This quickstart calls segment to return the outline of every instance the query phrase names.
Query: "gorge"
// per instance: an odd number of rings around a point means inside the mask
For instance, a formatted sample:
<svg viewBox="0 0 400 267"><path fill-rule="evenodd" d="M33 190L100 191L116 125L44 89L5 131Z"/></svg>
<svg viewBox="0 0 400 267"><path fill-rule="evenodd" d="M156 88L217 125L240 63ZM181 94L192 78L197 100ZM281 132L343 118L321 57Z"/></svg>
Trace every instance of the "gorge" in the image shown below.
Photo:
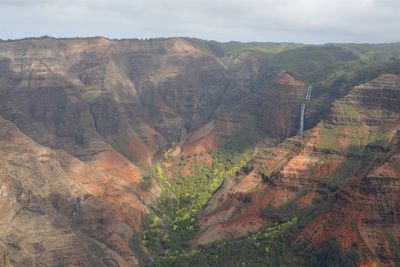
<svg viewBox="0 0 400 267"><path fill-rule="evenodd" d="M293 43L253 43L205 41L193 38L122 39L94 38L43 38L0 41L0 266L356 266L397 266L400 260L400 43L382 44L339 44L309 45Z"/></svg>

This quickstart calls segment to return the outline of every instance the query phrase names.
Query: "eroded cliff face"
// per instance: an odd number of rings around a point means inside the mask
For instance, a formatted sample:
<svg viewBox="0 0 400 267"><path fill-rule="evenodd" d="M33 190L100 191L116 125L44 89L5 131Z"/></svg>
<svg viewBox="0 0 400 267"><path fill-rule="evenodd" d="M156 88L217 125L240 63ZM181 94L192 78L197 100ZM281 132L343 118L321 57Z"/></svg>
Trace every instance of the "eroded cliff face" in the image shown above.
<svg viewBox="0 0 400 267"><path fill-rule="evenodd" d="M265 131L273 136L277 136L283 139L297 134L297 130L299 125L299 116L301 104L303 103L307 90L307 85L296 79L284 71L269 85L264 90L263 94L266 95L260 99L266 100L261 103L263 112L262 115L262 125Z"/></svg>
<svg viewBox="0 0 400 267"><path fill-rule="evenodd" d="M145 199L147 195L132 191L137 187L140 176L139 170L132 166L128 176L97 168L93 165L85 163L63 151L46 148L36 143L20 131L10 122L0 118L0 203L1 221L0 246L2 266L47 266L70 265L101 266L138 266L138 262L128 244L134 229L140 230L141 217L149 210L139 197ZM119 155L115 154L112 159L118 159Z"/></svg>
<svg viewBox="0 0 400 267"><path fill-rule="evenodd" d="M252 90L252 82L258 74L260 67L259 60L247 51L220 59L208 52L199 49L181 38L145 41L125 40L116 41L102 38L80 39L61 39L43 38L4 42L0 44L1 69L1 115L14 123L37 142L44 145L65 150L86 161L109 145L126 156L129 160L148 164L154 162L172 142L179 142L211 121L215 121L219 134L231 136L244 128L258 128L274 136L286 137L294 134L301 101L305 93L305 84L295 79L286 72L282 73L260 91ZM261 125L247 125L250 120L261 121Z"/></svg>
<svg viewBox="0 0 400 267"><path fill-rule="evenodd" d="M225 94L219 107L212 120L197 130L187 135L175 148L168 162L167 167L172 167L183 163L186 167L182 170L184 175L190 175L190 169L197 167L195 162L206 162L207 166L211 166L213 162L213 155L220 150L251 150L262 138L267 137L272 140L281 140L296 133L299 121L300 108L307 90L307 86L286 72L281 72L269 83L263 86L261 90L249 91L254 74L246 74L244 79L232 84L232 88ZM248 62L243 63L247 70L251 69L247 64L255 64L251 57Z"/></svg>
<svg viewBox="0 0 400 267"><path fill-rule="evenodd" d="M297 107L305 86L284 72L262 91L249 90L253 79L258 75L260 62L248 51L224 58L218 58L207 51L200 50L182 39L172 39L141 41L127 40L115 41L102 38L78 39L63 39L41 38L0 43L0 110L2 135L0 139L1 144L2 214L3 225L1 246L5 261L10 265L80 264L91 266L134 266L138 263L128 244L134 230L141 230L144 215L150 212L149 208L162 190L155 179L147 190L142 190L143 172L136 164L152 165L173 142L179 142L174 152L176 160L169 163L171 168L183 158L191 158L182 172L187 176L200 160L211 166L213 162L213 156L225 139L234 138L239 134L274 128L270 133L280 135L282 127L288 130L294 122L286 111L281 125L256 124L263 117L266 103L274 103L272 95L282 98L284 94L292 92L296 97L286 102ZM40 232L37 225L43 225ZM53 246L54 240L60 241Z"/></svg>
<svg viewBox="0 0 400 267"><path fill-rule="evenodd" d="M233 176L229 177L207 205L200 220L201 232L197 239L197 244L205 244L219 240L236 238L258 230L269 223L284 221L292 216L305 216L306 229L300 234L299 240L305 240L314 244L336 237L343 248L351 249L354 243L358 245L358 250L362 264L374 264L378 266L391 266L398 261L397 245L399 241L398 228L398 198L397 181L399 177L398 160L400 117L400 76L391 74L384 74L366 84L355 87L343 99L336 102L333 106L330 118L304 134L287 140L275 147L259 146L255 151L251 161ZM329 210L307 224L319 208Z"/></svg>
<svg viewBox="0 0 400 267"><path fill-rule="evenodd" d="M352 88L346 96L333 103L330 115L301 136L294 136L298 130L300 108L309 86L284 70L257 87L254 82L260 74L261 62L251 51L240 51L221 58L180 38L143 41L133 40L109 40L104 38L72 39L39 38L0 43L0 226L0 263L16 266L42 266L82 264L88 266L138 266L137 254L129 245L134 230L141 232L144 215L155 213L151 208L162 192L163 182L155 176L149 183L147 170L153 167L172 183L178 177L194 177L200 167L208 170L203 178L214 182L230 171L215 167L228 155L244 154L251 159L232 175L228 176L200 213L199 220L200 231L193 242L194 246L241 237L262 229L267 225L285 222L295 216L300 218L303 228L297 241L318 245L335 236L344 250L351 250L356 243L362 265L390 266L399 259L398 205L400 101L400 79L398 75L384 74L365 84ZM209 186L202 180L202 186L208 190Z"/></svg>
<svg viewBox="0 0 400 267"><path fill-rule="evenodd" d="M335 104L331 121L341 129L337 143L343 148L359 152L363 149L364 158L359 164L358 171L333 196L331 208L312 221L301 234L299 238L317 244L334 236L344 248L349 249L356 244L360 255L362 266L392 266L399 261L398 246L400 239L398 224L399 179L400 175L399 169L400 111L399 100L400 79L398 75L385 74L366 84L356 87L341 101ZM358 125L357 130L350 129ZM343 115L351 113L347 118Z"/></svg>
<svg viewBox="0 0 400 267"><path fill-rule="evenodd" d="M365 177L354 177L333 196L332 202L332 206L329 211L319 216L310 223L302 232L299 237L300 239L317 245L333 237L336 238L343 248L350 250L356 246L361 259L360 266L392 266L399 261L398 246L400 238L399 227L399 207L398 203L399 195L399 181L400 175L399 168L399 155L395 154L384 163L370 171Z"/></svg>
<svg viewBox="0 0 400 267"><path fill-rule="evenodd" d="M132 160L150 163L165 149L167 144L180 139L188 132L198 128L207 123L218 105L227 84L225 66L214 57L193 47L179 39L143 42L137 41L113 41L100 38L72 40L38 39L26 41L4 42L0 45L0 56L5 58L2 62L3 79L2 84L2 115L13 122L40 143L66 150L81 158L88 157L104 149L104 143L108 143Z"/></svg>

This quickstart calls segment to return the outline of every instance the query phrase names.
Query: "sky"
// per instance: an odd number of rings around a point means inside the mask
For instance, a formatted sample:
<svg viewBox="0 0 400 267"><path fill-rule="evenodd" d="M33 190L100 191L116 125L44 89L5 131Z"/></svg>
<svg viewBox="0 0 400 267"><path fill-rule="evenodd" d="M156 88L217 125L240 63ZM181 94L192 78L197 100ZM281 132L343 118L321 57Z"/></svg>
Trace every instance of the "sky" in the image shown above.
<svg viewBox="0 0 400 267"><path fill-rule="evenodd" d="M46 35L56 37L76 37L103 36L111 38L195 37L208 40L227 41L247 41L321 43L333 43L346 42L369 43L395 42L400 41L400 0L0 0L0 39L15 39L29 37L37 37Z"/></svg>

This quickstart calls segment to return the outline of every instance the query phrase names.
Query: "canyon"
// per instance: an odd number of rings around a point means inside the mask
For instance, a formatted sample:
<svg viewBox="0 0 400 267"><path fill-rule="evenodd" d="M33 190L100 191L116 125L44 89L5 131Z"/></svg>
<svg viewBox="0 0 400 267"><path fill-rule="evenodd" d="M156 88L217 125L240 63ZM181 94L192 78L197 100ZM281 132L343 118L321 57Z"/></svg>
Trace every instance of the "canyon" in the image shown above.
<svg viewBox="0 0 400 267"><path fill-rule="evenodd" d="M353 45L347 44L309 45L290 43L221 43L190 38L128 39L114 40L101 37L61 39L45 37L0 42L0 266L258 266L262 261L264 265L287 266L395 266L400 262L400 205L400 44ZM242 247L252 247L248 255L234 252Z"/></svg>

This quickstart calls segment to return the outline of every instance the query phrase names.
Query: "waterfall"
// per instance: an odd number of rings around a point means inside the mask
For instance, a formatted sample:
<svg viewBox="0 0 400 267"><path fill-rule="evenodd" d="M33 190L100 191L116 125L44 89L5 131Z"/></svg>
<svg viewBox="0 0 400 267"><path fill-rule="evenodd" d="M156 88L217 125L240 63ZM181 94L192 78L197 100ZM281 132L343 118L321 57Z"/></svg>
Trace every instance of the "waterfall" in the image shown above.
<svg viewBox="0 0 400 267"><path fill-rule="evenodd" d="M311 87L308 87L308 89L306 95L306 100L311 100Z"/></svg>
<svg viewBox="0 0 400 267"><path fill-rule="evenodd" d="M304 102L301 106L300 119L300 124L298 132L298 134L303 134L304 130L304 117L306 104ZM306 95L305 100L311 100L311 86L309 86L307 90L307 91Z"/></svg>
<svg viewBox="0 0 400 267"><path fill-rule="evenodd" d="M300 121L299 134L303 134L304 128L304 118L305 108L305 104L302 104L301 107L300 117Z"/></svg>

